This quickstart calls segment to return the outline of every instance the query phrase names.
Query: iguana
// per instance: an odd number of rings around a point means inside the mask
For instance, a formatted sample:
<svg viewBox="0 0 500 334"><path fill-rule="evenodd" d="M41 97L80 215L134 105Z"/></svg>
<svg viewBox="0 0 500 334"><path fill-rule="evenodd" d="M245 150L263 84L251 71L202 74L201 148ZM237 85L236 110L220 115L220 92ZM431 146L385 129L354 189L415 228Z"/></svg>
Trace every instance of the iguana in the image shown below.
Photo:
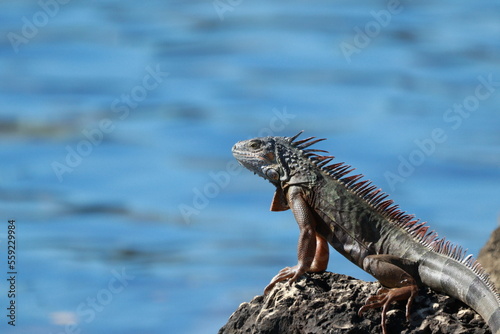
<svg viewBox="0 0 500 334"><path fill-rule="evenodd" d="M250 139L236 143L232 149L233 156L246 168L271 182L276 188L271 205L271 211L282 211L291 209L300 229L298 244L298 264L281 270L264 290L265 294L269 293L278 282L288 279L290 284L307 272L326 271L329 257L328 243L341 254L377 279L383 287L375 295L368 297L366 303L358 312L360 316L368 309L382 307L382 333L386 334L386 312L393 301L406 300L406 317L409 321L410 307L418 292L418 287L423 285L461 300L479 313L488 324L494 334L500 334L500 296L479 263L462 249L441 238L424 223L403 211L383 192L360 174L348 176L354 169L343 163L331 163L333 156L325 155L328 151L307 148L323 139L309 138L297 140L302 131L292 137L277 137L273 136Z"/></svg>

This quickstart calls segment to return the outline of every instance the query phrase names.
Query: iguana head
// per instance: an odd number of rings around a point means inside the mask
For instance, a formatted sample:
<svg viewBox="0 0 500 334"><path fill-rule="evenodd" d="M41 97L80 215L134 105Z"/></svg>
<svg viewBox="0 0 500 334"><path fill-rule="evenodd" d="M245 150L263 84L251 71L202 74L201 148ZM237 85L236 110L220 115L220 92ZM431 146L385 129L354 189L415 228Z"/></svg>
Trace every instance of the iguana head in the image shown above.
<svg viewBox="0 0 500 334"><path fill-rule="evenodd" d="M278 161L276 151L277 141L282 141L284 138L276 137L261 137L237 142L232 149L233 156L237 159L239 163L251 171L273 183L278 183L283 174L282 169Z"/></svg>
<svg viewBox="0 0 500 334"><path fill-rule="evenodd" d="M312 165L310 161L304 157L303 145L297 145L305 141L297 142L293 142L302 132L292 137L261 137L237 142L232 149L233 156L245 167L256 174L266 179L277 186L284 182L291 184L306 183L315 181L315 175L310 170Z"/></svg>

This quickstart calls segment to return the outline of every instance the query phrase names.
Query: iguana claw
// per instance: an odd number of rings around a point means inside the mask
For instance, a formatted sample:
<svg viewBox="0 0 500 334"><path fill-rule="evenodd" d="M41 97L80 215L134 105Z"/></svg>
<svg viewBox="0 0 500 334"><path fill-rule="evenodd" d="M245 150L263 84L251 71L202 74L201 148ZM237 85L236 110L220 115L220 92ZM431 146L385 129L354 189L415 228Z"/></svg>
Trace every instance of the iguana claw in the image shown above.
<svg viewBox="0 0 500 334"><path fill-rule="evenodd" d="M377 308L382 306L382 318L381 322L382 328L382 333L387 334L386 323L386 315L388 307L392 302L403 300L407 300L406 309L406 318L408 322L410 318L410 309L413 302L416 296L419 288L415 285L409 285L401 287L389 289L387 288L382 288L378 290L376 294L369 297L364 305L359 310L357 315L362 316L363 312L369 309Z"/></svg>
<svg viewBox="0 0 500 334"><path fill-rule="evenodd" d="M286 267L280 270L280 271L271 281L266 287L264 290L264 294L268 294L274 287L277 283L284 280L289 279L289 284L291 284L296 281L299 277L305 273L306 271L305 269L301 269L299 265L295 265L297 266L290 267Z"/></svg>

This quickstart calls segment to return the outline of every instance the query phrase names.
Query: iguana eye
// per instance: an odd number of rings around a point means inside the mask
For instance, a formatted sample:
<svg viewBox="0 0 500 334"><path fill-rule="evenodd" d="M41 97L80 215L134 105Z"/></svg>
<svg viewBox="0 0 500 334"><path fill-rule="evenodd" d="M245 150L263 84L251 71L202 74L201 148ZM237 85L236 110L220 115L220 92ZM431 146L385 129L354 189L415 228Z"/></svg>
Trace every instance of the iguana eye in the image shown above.
<svg viewBox="0 0 500 334"><path fill-rule="evenodd" d="M261 148L262 144L262 142L257 140L253 141L252 141L249 146L253 149L257 149Z"/></svg>

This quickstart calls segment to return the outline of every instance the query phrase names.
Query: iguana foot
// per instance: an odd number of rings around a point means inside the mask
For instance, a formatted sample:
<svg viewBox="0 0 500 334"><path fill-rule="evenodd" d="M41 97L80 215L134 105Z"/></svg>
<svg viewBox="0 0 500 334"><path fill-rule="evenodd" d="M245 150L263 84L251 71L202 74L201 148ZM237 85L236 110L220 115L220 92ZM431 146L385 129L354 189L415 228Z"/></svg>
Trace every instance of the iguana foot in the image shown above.
<svg viewBox="0 0 500 334"><path fill-rule="evenodd" d="M396 301L407 300L406 309L406 318L409 322L410 314L410 310L412 303L416 296L418 291L417 285L409 285L401 287L389 289L387 288L382 288L378 290L376 294L369 297L366 302L364 306L359 309L358 314L360 316L362 316L363 312L369 309L377 308L382 307L382 318L381 322L382 328L382 333L385 334L387 333L386 326L386 315L388 307L390 304Z"/></svg>
<svg viewBox="0 0 500 334"><path fill-rule="evenodd" d="M275 284L281 281L288 279L290 279L288 283L291 284L294 282L302 275L306 272L306 269L302 268L298 265L295 266L283 268L271 281L266 287L263 294L267 294L274 288Z"/></svg>

